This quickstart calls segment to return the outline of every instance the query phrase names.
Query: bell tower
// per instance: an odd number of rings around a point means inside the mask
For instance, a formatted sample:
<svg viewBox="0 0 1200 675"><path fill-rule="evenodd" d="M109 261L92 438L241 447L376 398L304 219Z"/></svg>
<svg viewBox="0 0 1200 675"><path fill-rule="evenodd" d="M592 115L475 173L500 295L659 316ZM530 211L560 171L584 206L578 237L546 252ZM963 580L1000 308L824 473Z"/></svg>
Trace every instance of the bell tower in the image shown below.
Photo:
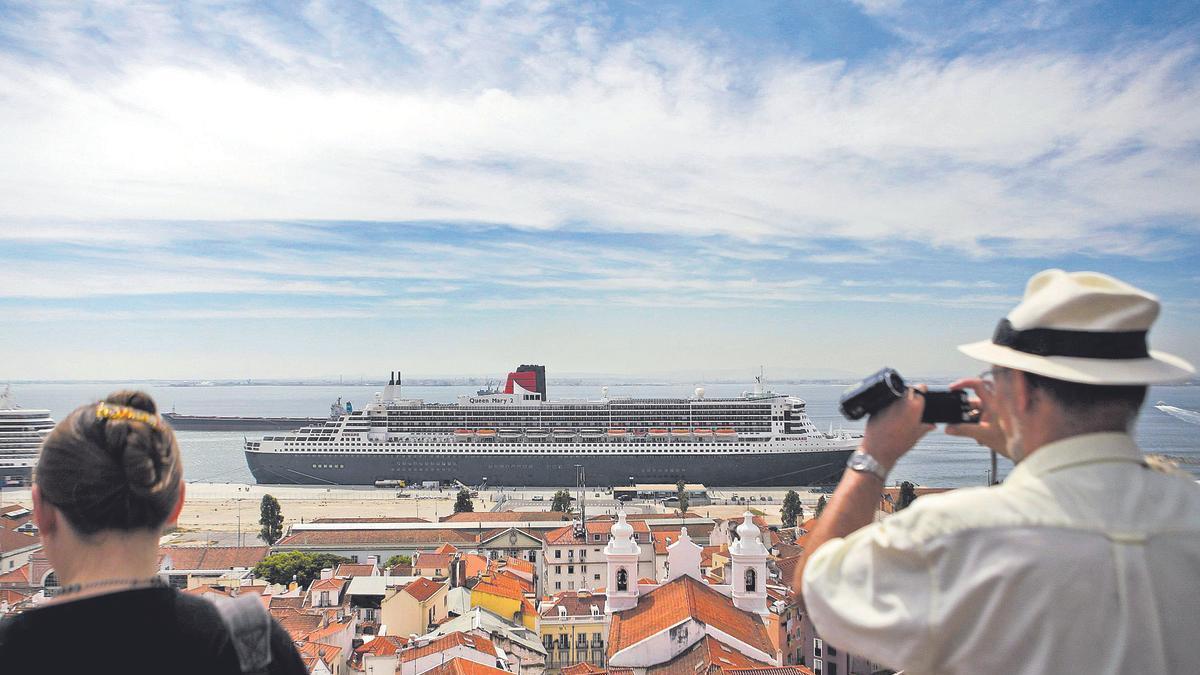
<svg viewBox="0 0 1200 675"><path fill-rule="evenodd" d="M636 607L638 600L638 561L641 549L633 538L633 527L627 523L625 511L619 511L617 521L610 530L611 537L604 550L607 563L606 614Z"/></svg>
<svg viewBox="0 0 1200 675"><path fill-rule="evenodd" d="M766 563L769 553L762 541L761 531L752 523L752 514L746 511L743 520L736 530L738 538L730 547L731 569L731 578L726 580L730 585L733 602L738 608L763 615L767 614L768 610L766 587L767 577L767 568Z"/></svg>

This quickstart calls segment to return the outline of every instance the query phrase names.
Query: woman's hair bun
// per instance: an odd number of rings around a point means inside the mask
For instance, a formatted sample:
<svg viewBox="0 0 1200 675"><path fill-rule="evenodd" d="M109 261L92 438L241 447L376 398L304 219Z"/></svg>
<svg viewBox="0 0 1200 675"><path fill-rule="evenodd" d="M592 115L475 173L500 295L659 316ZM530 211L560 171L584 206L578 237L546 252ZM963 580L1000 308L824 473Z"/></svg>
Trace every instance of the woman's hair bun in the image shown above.
<svg viewBox="0 0 1200 675"><path fill-rule="evenodd" d="M121 390L110 394L105 400L105 403L124 406L145 412L151 414L157 414L157 408L155 403L149 395L141 391L129 390Z"/></svg>

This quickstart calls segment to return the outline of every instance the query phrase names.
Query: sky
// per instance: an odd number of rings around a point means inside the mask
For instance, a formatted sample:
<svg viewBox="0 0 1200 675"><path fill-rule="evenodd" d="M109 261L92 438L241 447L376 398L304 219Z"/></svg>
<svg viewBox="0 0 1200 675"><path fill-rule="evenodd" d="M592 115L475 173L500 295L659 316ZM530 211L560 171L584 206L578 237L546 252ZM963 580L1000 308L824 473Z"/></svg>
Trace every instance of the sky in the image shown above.
<svg viewBox="0 0 1200 675"><path fill-rule="evenodd" d="M1200 4L1193 2L828 0L709 2L99 2L0 2L0 379L216 379L378 376L398 367L411 376L501 375L520 363L544 363L551 375L612 374L749 379L761 366L778 377L854 377L888 365L918 376L971 375L983 367L957 353L954 345L988 337L1036 271L1052 267L1108 272L1160 296L1164 313L1151 333L1151 346L1200 362Z"/></svg>

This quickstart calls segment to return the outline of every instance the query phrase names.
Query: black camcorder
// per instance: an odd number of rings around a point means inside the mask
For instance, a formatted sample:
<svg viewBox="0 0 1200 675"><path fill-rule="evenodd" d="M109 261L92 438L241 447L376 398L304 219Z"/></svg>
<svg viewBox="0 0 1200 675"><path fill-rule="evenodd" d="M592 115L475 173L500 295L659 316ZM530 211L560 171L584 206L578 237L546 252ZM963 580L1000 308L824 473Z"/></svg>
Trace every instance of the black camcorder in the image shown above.
<svg viewBox="0 0 1200 675"><path fill-rule="evenodd" d="M908 388L897 371L891 368L884 368L845 390L839 401L840 412L848 419L856 420L879 411L905 396ZM926 398L921 422L932 424L944 423L949 424L978 423L978 415L973 413L966 391L960 390L917 392Z"/></svg>

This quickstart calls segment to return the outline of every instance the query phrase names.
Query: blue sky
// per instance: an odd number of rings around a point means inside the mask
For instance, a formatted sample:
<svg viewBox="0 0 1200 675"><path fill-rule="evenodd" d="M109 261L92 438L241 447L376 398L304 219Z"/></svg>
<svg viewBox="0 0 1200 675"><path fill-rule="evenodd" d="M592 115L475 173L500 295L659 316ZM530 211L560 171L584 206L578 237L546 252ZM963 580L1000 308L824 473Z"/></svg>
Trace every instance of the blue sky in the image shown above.
<svg viewBox="0 0 1200 675"><path fill-rule="evenodd" d="M1200 361L1200 6L1193 2L830 2L388 3L379 2L0 3L0 336L24 356L0 361L0 379L293 377L371 374L402 366L413 375L499 374L518 362L545 362L552 373L737 374L765 366L784 377L867 372L887 363L910 373L945 375L978 371L953 345L987 336L1035 271L1049 267L1108 271L1161 296L1165 314L1151 336L1154 346Z"/></svg>

